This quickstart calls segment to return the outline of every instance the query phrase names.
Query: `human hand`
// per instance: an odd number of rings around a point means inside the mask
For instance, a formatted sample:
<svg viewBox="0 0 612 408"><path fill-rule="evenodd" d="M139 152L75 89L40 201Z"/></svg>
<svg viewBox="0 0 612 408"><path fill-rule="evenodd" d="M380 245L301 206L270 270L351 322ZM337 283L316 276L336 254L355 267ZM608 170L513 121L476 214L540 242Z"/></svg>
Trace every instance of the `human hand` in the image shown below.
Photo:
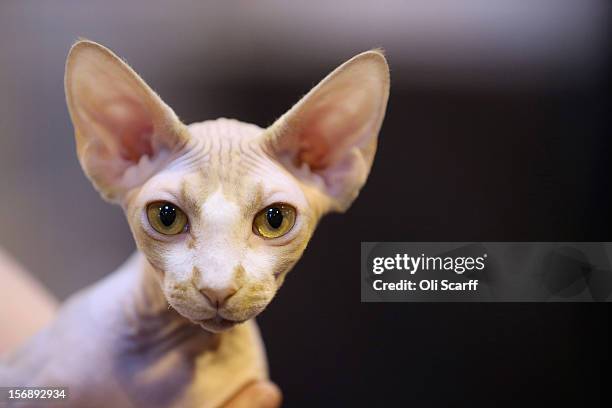
<svg viewBox="0 0 612 408"><path fill-rule="evenodd" d="M282 400L282 393L277 385L270 381L262 381L264 380L251 383L238 392L225 406L225 408L276 408L280 407Z"/></svg>

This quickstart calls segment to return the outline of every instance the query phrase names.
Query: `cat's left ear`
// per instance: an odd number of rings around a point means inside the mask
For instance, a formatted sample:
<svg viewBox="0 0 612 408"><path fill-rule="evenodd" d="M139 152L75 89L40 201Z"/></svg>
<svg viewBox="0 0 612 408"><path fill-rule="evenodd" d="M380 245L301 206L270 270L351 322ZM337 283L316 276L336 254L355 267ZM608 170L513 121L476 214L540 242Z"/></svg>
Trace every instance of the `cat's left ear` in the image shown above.
<svg viewBox="0 0 612 408"><path fill-rule="evenodd" d="M266 134L268 145L281 163L300 180L320 193L327 202L327 210L344 211L352 204L366 180L373 162L377 144L377 138L385 113L389 92L389 69L382 51L374 50L357 55L333 71L269 128Z"/></svg>

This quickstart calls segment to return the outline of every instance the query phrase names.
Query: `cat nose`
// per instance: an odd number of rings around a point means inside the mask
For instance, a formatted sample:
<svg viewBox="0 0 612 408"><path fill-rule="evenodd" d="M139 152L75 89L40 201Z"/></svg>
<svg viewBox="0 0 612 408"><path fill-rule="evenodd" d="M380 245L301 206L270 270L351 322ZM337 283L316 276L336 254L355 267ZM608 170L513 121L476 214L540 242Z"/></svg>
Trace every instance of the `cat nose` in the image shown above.
<svg viewBox="0 0 612 408"><path fill-rule="evenodd" d="M237 292L237 289L233 286L228 286L219 288L205 287L199 290L202 295L214 306L217 308L221 307L229 298Z"/></svg>

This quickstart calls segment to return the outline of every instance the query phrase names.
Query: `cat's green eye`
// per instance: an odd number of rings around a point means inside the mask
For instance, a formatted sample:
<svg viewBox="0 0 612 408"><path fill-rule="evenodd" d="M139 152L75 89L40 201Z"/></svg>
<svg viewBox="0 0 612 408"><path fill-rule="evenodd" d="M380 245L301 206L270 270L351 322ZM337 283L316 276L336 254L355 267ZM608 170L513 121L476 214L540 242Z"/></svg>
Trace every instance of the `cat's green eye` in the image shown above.
<svg viewBox="0 0 612 408"><path fill-rule="evenodd" d="M187 224L187 217L183 211L172 203L162 201L152 203L147 206L147 217L151 227L155 229L158 232L165 235L174 235L179 234L185 231Z"/></svg>
<svg viewBox="0 0 612 408"><path fill-rule="evenodd" d="M262 237L268 239L276 238L284 235L289 232L295 223L296 215L296 211L294 207L284 203L275 203L265 208L255 216L253 224L253 232Z"/></svg>

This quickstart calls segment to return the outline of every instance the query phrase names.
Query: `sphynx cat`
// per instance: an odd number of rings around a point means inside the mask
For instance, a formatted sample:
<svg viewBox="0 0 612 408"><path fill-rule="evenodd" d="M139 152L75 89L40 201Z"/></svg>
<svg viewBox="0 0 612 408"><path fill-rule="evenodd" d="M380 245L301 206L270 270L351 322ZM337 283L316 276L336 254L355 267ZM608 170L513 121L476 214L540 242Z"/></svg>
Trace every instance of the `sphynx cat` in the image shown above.
<svg viewBox="0 0 612 408"><path fill-rule="evenodd" d="M0 386L68 386L69 398L58 405L81 407L214 407L226 405L257 406L257 394L266 396L261 406L278 406L281 394L269 380L264 347L254 319L269 304L288 273L301 256L320 218L328 212L344 212L357 196L370 171L389 94L389 70L383 54L378 49L359 54L337 68L267 129L225 118L186 125L132 69L108 49L91 41L78 41L71 49L66 62L65 87L68 107L75 130L77 154L84 171L103 198L123 208L138 249L115 273L66 300L55 320L0 364Z"/></svg>

